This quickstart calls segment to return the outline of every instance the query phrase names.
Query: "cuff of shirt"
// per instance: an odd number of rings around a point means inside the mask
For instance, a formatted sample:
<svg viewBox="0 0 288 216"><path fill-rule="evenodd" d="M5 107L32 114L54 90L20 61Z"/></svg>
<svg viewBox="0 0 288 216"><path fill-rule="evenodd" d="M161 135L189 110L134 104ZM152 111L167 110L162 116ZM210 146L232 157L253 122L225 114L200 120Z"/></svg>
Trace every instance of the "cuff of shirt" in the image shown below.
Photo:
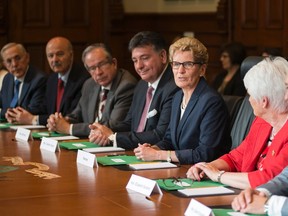
<svg viewBox="0 0 288 216"><path fill-rule="evenodd" d="M70 124L69 133L70 135L74 135L72 134L73 130L73 124Z"/></svg>
<svg viewBox="0 0 288 216"><path fill-rule="evenodd" d="M113 144L113 147L117 147L117 143L116 138L117 133L113 133L115 134L111 134L108 138Z"/></svg>
<svg viewBox="0 0 288 216"><path fill-rule="evenodd" d="M272 194L265 188L256 188L258 191L263 192L266 196L267 197L269 198Z"/></svg>
<svg viewBox="0 0 288 216"><path fill-rule="evenodd" d="M32 124L33 125L39 125L39 117L40 116L36 115L34 117L33 115Z"/></svg>
<svg viewBox="0 0 288 216"><path fill-rule="evenodd" d="M281 210L283 206L285 201L287 198L283 196L277 196L273 195L268 201L267 203L268 205L268 215L281 215Z"/></svg>

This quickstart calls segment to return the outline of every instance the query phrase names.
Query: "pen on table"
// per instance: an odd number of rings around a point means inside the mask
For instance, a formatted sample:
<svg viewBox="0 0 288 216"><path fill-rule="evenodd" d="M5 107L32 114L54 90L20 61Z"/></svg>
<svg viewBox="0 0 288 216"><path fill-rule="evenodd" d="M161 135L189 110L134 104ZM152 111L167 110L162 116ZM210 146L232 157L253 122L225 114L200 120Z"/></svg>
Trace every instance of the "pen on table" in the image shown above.
<svg viewBox="0 0 288 216"><path fill-rule="evenodd" d="M109 154L105 156L109 157L120 156L128 156L125 154Z"/></svg>

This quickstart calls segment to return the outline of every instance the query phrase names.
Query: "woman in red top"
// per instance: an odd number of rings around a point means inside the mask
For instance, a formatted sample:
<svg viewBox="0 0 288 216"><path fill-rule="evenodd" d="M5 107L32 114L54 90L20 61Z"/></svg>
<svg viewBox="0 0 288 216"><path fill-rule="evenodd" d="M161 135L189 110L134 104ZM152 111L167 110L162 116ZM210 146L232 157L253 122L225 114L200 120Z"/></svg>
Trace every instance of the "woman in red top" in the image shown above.
<svg viewBox="0 0 288 216"><path fill-rule="evenodd" d="M191 167L187 173L187 177L198 181L206 175L213 181L217 181L230 186L242 189L249 187L254 188L270 180L282 171L288 164L288 124L287 120L288 116L288 92L287 88L288 84L288 63L284 58L278 57L274 59L266 58L248 71L244 79L245 86L250 96L249 100L253 109L254 113L256 117L246 138L237 148L217 159L209 163L200 162Z"/></svg>

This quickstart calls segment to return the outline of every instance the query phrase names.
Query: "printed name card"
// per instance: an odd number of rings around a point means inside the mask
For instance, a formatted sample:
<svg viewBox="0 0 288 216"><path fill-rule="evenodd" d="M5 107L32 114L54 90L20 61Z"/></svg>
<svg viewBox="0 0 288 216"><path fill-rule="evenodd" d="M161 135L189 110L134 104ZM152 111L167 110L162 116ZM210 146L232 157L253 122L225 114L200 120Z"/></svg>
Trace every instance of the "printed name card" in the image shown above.
<svg viewBox="0 0 288 216"><path fill-rule="evenodd" d="M52 152L60 151L59 144L58 146L58 141L50 138L44 137L43 137L40 145L40 149L46 150Z"/></svg>
<svg viewBox="0 0 288 216"><path fill-rule="evenodd" d="M150 196L152 192L161 194L161 195L163 194L159 186L156 181L132 174L132 175L126 187L126 188L140 193L145 195L146 196Z"/></svg>
<svg viewBox="0 0 288 216"><path fill-rule="evenodd" d="M77 163L93 168L94 166L98 167L97 158L96 160L96 155L92 154L91 153L80 150L78 150L77 155Z"/></svg>
<svg viewBox="0 0 288 216"><path fill-rule="evenodd" d="M27 129L23 128L18 128L16 132L15 138L16 140L27 141L29 140L30 134L31 131Z"/></svg>
<svg viewBox="0 0 288 216"><path fill-rule="evenodd" d="M214 216L213 210L199 202L192 198L189 204L189 205L184 214L186 216Z"/></svg>

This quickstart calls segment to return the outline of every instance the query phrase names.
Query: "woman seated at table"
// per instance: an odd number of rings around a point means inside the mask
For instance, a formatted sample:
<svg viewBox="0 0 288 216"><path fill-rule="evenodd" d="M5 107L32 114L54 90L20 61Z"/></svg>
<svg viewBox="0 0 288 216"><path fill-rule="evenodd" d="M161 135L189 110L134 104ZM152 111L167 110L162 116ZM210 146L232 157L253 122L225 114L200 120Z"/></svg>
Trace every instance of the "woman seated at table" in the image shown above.
<svg viewBox="0 0 288 216"><path fill-rule="evenodd" d="M281 172L284 167L288 165L288 125L287 121L288 113L288 104L285 95L287 92L287 83L288 63L284 58L279 57L274 59L266 58L248 71L244 79L244 83L250 96L249 100L253 109L254 113L256 117L247 136L240 145L229 153L210 163L203 162L196 164L189 169L187 173L187 177L198 181L207 176L213 181L217 181L230 186L243 189L249 187L254 188L268 181Z"/></svg>
<svg viewBox="0 0 288 216"><path fill-rule="evenodd" d="M194 38L185 37L178 40L170 46L169 52L173 72L176 85L182 89L182 91L178 91L175 95L172 102L171 117L170 123L163 140L153 146L147 143L138 146L134 151L137 158L145 161L158 160L164 160L176 162L183 164L193 164L202 161L211 161L229 151L231 144L229 129L229 114L225 104L220 95L213 89L209 87L204 77L206 71L208 59L208 53L206 48L201 42Z"/></svg>

